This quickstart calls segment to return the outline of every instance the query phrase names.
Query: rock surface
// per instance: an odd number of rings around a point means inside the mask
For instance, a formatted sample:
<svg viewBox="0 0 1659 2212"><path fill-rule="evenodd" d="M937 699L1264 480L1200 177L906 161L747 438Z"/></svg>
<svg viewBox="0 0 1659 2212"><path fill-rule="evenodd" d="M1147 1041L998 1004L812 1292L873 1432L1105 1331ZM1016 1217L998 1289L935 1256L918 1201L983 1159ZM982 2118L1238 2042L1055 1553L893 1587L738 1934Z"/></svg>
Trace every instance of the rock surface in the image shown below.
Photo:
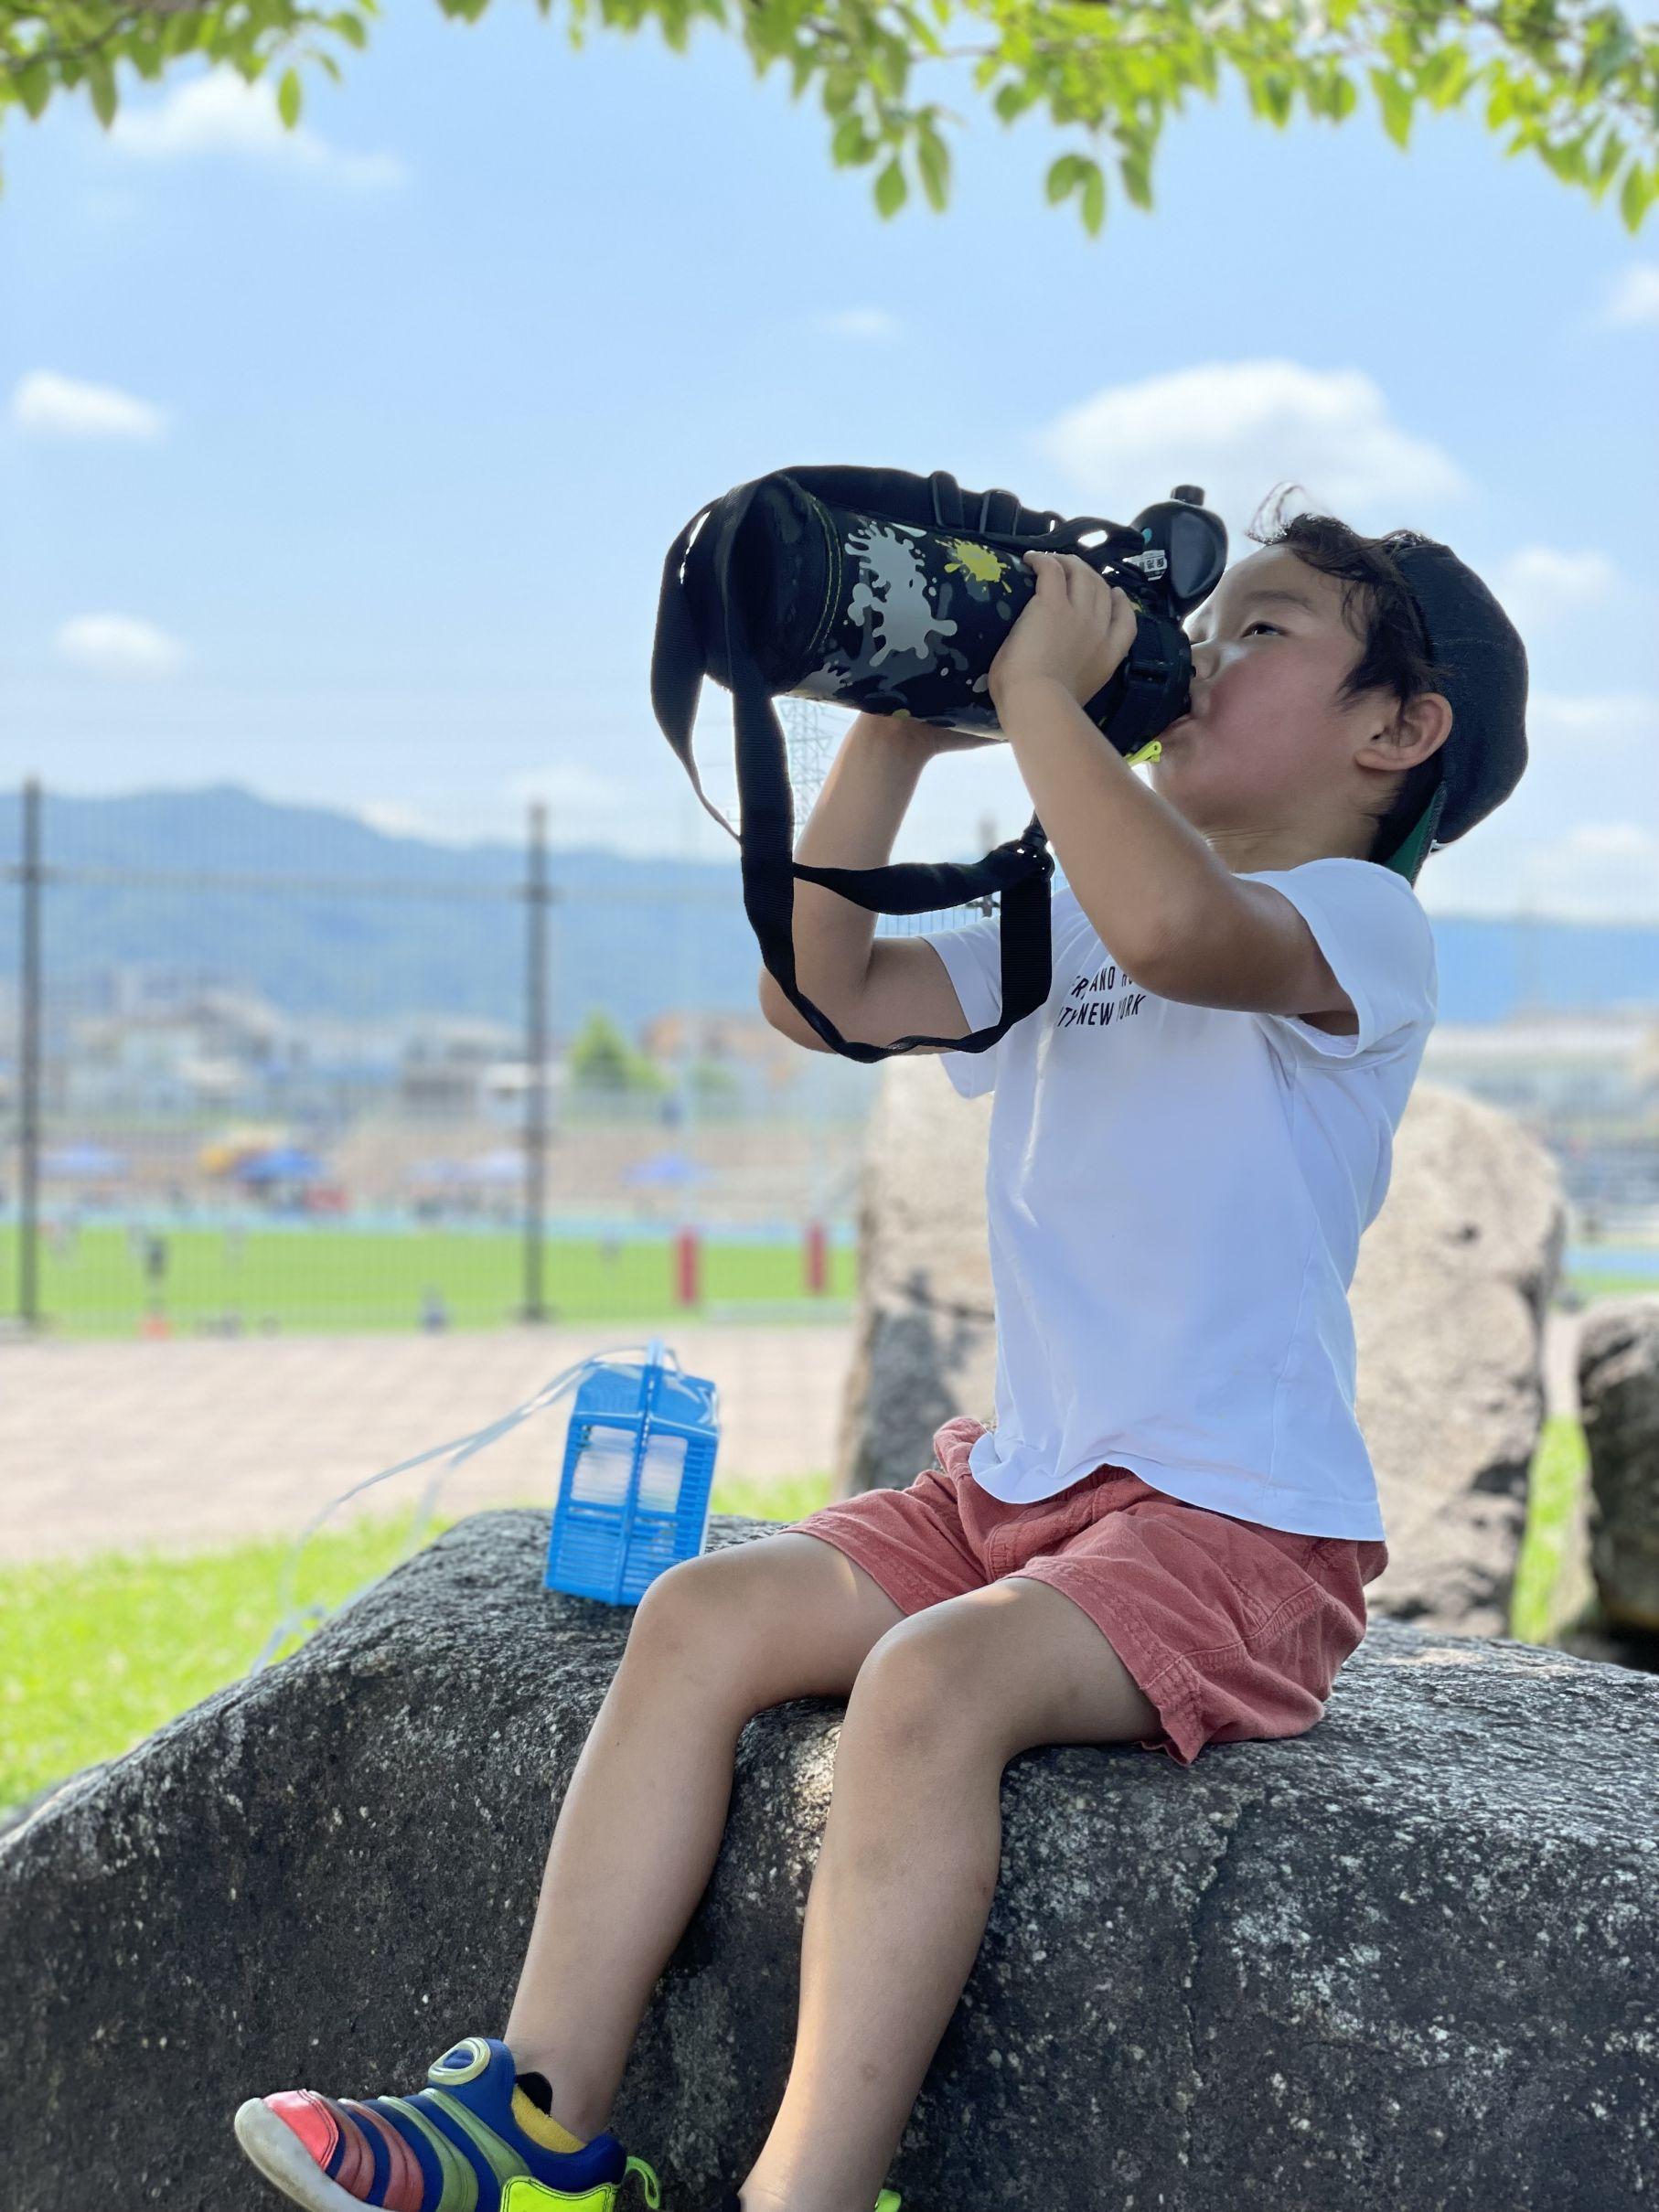
<svg viewBox="0 0 1659 2212"><path fill-rule="evenodd" d="M993 1424L996 1347L985 1182L991 1095L968 1101L954 1092L935 1056L885 1061L867 1124L858 1196L858 1294L830 1495L842 1498L873 1487L904 1487L935 1462L932 1437L942 1423L963 1411Z"/></svg>
<svg viewBox="0 0 1659 2212"><path fill-rule="evenodd" d="M1598 1300L1582 1317L1579 1341L1579 1382L1581 1416L1590 1463L1590 1564L1601 1616L1611 1628L1659 1638L1659 1296L1649 1295Z"/></svg>
<svg viewBox="0 0 1659 2212"><path fill-rule="evenodd" d="M1396 1136L1391 1187L1381 1213L1363 1238L1351 1298L1357 1350L1356 1414L1375 1466L1391 1560L1368 1594L1374 1612L1475 1634L1504 1632L1525 1518L1527 1475L1544 1418L1543 1320L1559 1268L1566 1219L1557 1171L1543 1146L1509 1117L1463 1095L1419 1082ZM833 1494L907 1483L932 1462L933 1431L956 1412L994 1420L995 1330L983 1183L992 1095L963 1100L931 1059L887 1061L870 1127L860 1200L861 1288Z"/></svg>
<svg viewBox="0 0 1659 2212"><path fill-rule="evenodd" d="M983 1944L893 2165L910 2212L1610 2212L1659 2196L1659 1862L1651 1790L1659 1758L1659 1680L1524 1644L1449 1637L1380 1620L1343 1672L1323 1721L1300 1738L1208 1747L1190 1770L1133 1744L1041 1748L1006 1769L1002 1869ZM243 2097L303 2083L339 2095L408 2092L450 2039L503 2026L527 1940L552 1816L625 1642L630 1613L541 1589L546 1514L519 1509L472 1516L384 1580L286 1662L223 1692L53 1799L0 1843L0 2078L5 2089L4 2212L247 2212L274 2202L235 2150L229 2121ZM800 1922L828 1803L841 1705L818 1699L773 1707L744 1732L726 1838L707 1892L655 1993L614 2120L626 2143L658 2166L672 2212L701 2207L763 2141L783 2088L794 2033ZM712 1544L749 1541L768 1524L719 1519Z"/></svg>

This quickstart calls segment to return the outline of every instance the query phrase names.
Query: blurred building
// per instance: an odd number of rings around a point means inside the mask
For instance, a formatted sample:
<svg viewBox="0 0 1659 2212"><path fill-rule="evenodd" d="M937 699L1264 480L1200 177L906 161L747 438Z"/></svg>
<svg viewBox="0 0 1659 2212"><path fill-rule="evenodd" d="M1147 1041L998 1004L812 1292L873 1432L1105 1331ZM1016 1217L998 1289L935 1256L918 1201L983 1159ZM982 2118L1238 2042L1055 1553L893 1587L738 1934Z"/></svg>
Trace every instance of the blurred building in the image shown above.
<svg viewBox="0 0 1659 2212"><path fill-rule="evenodd" d="M1537 1013L1496 1023L1436 1026L1426 1045L1421 1072L1429 1079L1463 1090L1532 1124L1585 1121L1659 1126L1659 1010L1602 1013Z"/></svg>
<svg viewBox="0 0 1659 2212"><path fill-rule="evenodd" d="M397 1074L396 1104L409 1115L430 1119L504 1121L521 1112L526 1074L521 1036L504 1024L481 1019L435 1016L400 1024L405 1033Z"/></svg>

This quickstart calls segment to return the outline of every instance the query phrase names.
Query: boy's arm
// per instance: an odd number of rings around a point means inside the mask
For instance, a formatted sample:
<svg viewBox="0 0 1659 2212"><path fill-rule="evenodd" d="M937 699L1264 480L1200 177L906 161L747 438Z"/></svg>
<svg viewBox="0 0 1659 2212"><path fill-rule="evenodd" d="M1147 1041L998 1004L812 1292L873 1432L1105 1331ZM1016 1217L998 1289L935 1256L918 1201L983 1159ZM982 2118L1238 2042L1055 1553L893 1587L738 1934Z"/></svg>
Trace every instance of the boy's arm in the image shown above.
<svg viewBox="0 0 1659 2212"><path fill-rule="evenodd" d="M1232 898L1215 910L1210 926L1194 928L1182 946L1170 949L1147 976L1134 978L1165 999L1219 1008L1297 1016L1333 1034L1350 1035L1359 1029L1357 1012L1297 907L1273 886L1230 877Z"/></svg>
<svg viewBox="0 0 1659 2212"><path fill-rule="evenodd" d="M1343 1035L1358 1029L1356 1012L1297 907L1271 886L1235 877L1198 831L1137 776L1061 683L1043 677L1005 688L996 700L998 717L1071 889L1103 944L1135 980L1163 998L1221 1008L1295 1015Z"/></svg>

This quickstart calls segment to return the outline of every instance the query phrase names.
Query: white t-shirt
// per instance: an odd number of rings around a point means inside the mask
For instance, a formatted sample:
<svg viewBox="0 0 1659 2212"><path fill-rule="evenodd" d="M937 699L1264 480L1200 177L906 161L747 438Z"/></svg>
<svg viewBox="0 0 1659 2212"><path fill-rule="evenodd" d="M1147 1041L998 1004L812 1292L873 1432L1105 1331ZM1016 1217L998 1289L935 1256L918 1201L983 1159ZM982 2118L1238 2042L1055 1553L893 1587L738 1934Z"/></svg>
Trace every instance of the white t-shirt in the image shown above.
<svg viewBox="0 0 1659 2212"><path fill-rule="evenodd" d="M1108 954L1069 887L1052 886L1053 978L1048 999L984 1053L942 1053L940 1064L965 1097L993 1090L986 1185L997 1333L996 1427L975 1441L969 1465L984 1490L1013 1502L1051 1496L1105 1461L1125 1467L1159 1490L1212 1511L1297 1532L1380 1540L1384 1533L1374 1470L1354 1412L1356 1352L1347 1298L1362 1232L1380 1211L1390 1180L1392 1142L1439 1008L1432 925L1407 878L1369 860L1328 857L1249 876L1279 891L1300 911L1357 1013L1357 1033L1336 1036L1296 1017L1168 1001L1137 986ZM999 914L926 937L942 957L970 1027L986 1026L1001 1012Z"/></svg>

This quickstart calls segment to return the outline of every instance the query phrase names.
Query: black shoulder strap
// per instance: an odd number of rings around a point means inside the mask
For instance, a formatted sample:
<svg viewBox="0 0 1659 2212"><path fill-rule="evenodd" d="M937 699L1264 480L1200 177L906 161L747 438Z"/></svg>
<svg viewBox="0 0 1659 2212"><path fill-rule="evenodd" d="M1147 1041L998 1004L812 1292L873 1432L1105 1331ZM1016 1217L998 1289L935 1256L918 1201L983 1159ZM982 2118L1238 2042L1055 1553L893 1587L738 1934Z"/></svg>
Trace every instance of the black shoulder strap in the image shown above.
<svg viewBox="0 0 1659 2212"><path fill-rule="evenodd" d="M978 1053L994 1045L1009 1028L1044 1003L1052 982L1051 882L1054 863L1036 814L1022 835L972 863L902 863L864 871L815 867L794 860L794 826L786 734L755 666L731 576L733 550L744 520L764 479L757 479L702 508L676 538L665 559L651 673L653 709L704 807L741 846L744 903L766 967L791 1002L833 1051L867 1063L921 1045ZM882 1045L848 1040L797 985L793 937L794 882L798 876L878 914L910 914L946 910L1001 892L1001 1015L997 1021L956 1039L913 1033ZM681 571L692 537L714 508L721 508L711 550L719 603L724 611L727 668L732 677L742 831L735 829L702 790L692 754L691 732L705 668Z"/></svg>

